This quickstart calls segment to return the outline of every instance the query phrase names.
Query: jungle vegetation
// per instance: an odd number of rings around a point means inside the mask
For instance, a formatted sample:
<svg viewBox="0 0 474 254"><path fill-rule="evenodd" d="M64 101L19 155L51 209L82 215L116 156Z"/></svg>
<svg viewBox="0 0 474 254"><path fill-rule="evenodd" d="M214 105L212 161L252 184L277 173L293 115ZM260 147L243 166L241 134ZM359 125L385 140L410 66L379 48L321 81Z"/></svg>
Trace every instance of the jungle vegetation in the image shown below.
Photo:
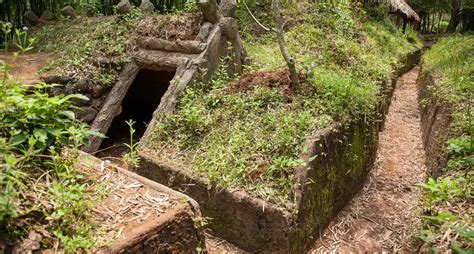
<svg viewBox="0 0 474 254"><path fill-rule="evenodd" d="M423 57L423 71L438 74L444 85L433 89L437 95L455 108L457 123L462 133L445 144L454 155L445 169L446 175L421 184L426 190L426 203L431 209L424 220L418 237L436 250L437 239L448 229L461 235L462 239L451 248L461 251L472 242L472 217L462 211L462 204L472 199L473 123L472 102L472 53L474 21L474 2L467 0L414 0L409 2L422 19L420 23L413 22L403 33L398 12L393 12L385 1L371 0L318 0L307 3L280 1L280 11L287 22L277 25L272 17L271 1L246 1L250 10L263 25L270 27L284 27L286 45L296 64L300 85L291 92L283 86L268 87L254 86L237 92L233 84L241 77L228 77L222 69L210 84L197 85L186 90L179 102L178 110L156 126L151 142L145 148L166 153L180 163L190 165L193 172L206 177L223 188L241 188L270 202L282 204L291 199L290 191L293 187L294 169L304 164L298 157L305 148L301 145L307 135L336 121L346 123L364 117L370 120L381 100L381 82L393 73L407 54L423 47L418 33L433 33L447 35ZM40 247L49 248L56 244L67 252L87 251L94 248L94 226L89 213L106 191L73 169L72 162L60 157L62 148L75 148L86 145L89 135L100 135L75 119L73 100L88 99L81 95L51 95L46 92L51 86L43 83L28 85L15 81L9 71L9 63L0 61L0 212L0 242L11 243L28 236L29 229L41 227L52 237ZM71 67L82 70L92 55L112 56L119 65L128 61L129 31L134 29L143 15L136 10L116 23L115 0L0 0L1 49L24 53L30 49L63 54L45 68ZM239 0L237 15L240 32L252 61L246 72L276 72L283 69L288 61L281 55L276 34L262 31ZM170 13L176 16L196 5L196 1L178 0L151 0L159 14ZM56 16L56 21L37 28L29 28L24 16L27 9L39 16L48 9ZM114 85L116 71L98 69L90 74L95 83L106 86ZM60 9L69 4L81 15L91 9L94 17L74 22L60 15ZM135 7L142 1L132 0Z"/></svg>

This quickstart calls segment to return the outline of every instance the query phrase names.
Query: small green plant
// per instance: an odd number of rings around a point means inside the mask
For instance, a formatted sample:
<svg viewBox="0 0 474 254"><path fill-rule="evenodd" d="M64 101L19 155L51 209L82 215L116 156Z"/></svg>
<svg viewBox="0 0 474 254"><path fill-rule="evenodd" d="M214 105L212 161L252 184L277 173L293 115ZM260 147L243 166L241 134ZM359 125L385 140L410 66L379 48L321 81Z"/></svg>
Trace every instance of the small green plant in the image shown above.
<svg viewBox="0 0 474 254"><path fill-rule="evenodd" d="M427 201L429 205L433 205L437 204L458 198L464 197L464 192L461 187L463 179L462 178L458 179L453 179L449 177L441 177L437 179L430 178L426 184L420 184L426 191Z"/></svg>
<svg viewBox="0 0 474 254"><path fill-rule="evenodd" d="M448 140L448 149L455 153L456 155L461 156L469 154L473 152L474 152L474 145L471 139L471 137L460 137L458 138L453 138Z"/></svg>
<svg viewBox="0 0 474 254"><path fill-rule="evenodd" d="M19 29L15 29L14 44L18 49L20 53L24 53L32 49L33 49L33 45L35 41L35 38L31 37L28 36L28 27L24 26L21 30Z"/></svg>
<svg viewBox="0 0 474 254"><path fill-rule="evenodd" d="M9 37L12 30L13 25L9 22L1 22L2 32L3 33L2 35L4 39L3 43L4 45L4 52L7 53L8 51L8 45L9 47L8 41L8 37Z"/></svg>
<svg viewBox="0 0 474 254"><path fill-rule="evenodd" d="M140 158L137 151L138 143L134 141L134 140L133 136L136 131L133 127L133 126L136 122L131 119L127 121L126 122L129 127L129 131L130 137L129 143L125 143L125 146L130 150L125 154L123 155L122 159L126 164L136 168L138 167L140 162Z"/></svg>

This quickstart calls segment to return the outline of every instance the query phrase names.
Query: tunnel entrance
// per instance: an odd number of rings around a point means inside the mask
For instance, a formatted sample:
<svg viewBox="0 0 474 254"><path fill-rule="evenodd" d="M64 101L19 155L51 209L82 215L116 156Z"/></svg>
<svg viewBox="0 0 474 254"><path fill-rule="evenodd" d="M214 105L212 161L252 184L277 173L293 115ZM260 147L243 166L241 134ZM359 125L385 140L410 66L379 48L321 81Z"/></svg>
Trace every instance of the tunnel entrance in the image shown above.
<svg viewBox="0 0 474 254"><path fill-rule="evenodd" d="M121 108L114 119L106 135L108 138L104 139L97 155L100 157L120 157L128 151L124 143L130 143L130 136L129 127L126 122L131 119L136 122L133 126L136 131L133 136L134 142L138 142L145 132L148 125L152 118L154 112L160 103L162 97L167 90L176 72L161 71L157 71L142 69L138 73L122 102Z"/></svg>

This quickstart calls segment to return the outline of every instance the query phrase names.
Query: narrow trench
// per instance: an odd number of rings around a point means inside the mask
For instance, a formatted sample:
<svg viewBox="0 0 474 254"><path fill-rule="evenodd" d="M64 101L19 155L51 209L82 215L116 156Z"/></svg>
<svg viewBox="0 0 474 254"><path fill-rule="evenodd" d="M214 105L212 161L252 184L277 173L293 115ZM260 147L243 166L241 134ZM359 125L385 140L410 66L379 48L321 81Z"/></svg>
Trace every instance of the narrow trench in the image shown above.
<svg viewBox="0 0 474 254"><path fill-rule="evenodd" d="M124 143L130 143L130 131L126 121L131 120L135 121L133 128L136 130L133 136L134 142L138 142L143 135L152 117L155 110L159 105L162 97L167 90L176 72L157 71L141 69L135 78L122 102L121 108L121 112L117 112L118 114L114 119L106 135L107 137L102 143L98 155L100 157L120 157L127 152L127 148Z"/></svg>
<svg viewBox="0 0 474 254"><path fill-rule="evenodd" d="M416 82L420 69L417 65L398 79L384 127L380 134L376 162L363 188L349 204L333 221L320 237L311 253L370 253L387 251L395 253L400 252L417 252L412 238L420 228L422 192L417 185L426 178L426 159L422 141L420 114L418 107L418 91Z"/></svg>

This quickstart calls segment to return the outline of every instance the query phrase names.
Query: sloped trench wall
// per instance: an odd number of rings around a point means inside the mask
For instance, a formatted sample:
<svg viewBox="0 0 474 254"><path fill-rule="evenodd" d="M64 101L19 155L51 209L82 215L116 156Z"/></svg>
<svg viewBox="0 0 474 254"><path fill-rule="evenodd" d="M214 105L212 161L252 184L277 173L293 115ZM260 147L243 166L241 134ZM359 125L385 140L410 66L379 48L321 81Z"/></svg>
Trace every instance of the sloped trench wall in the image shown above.
<svg viewBox="0 0 474 254"><path fill-rule="evenodd" d="M439 86L439 80L437 80L429 73L424 73L421 69L421 74L417 82L420 101L419 106L421 113L421 126L423 142L427 158L427 167L430 173L435 177L439 176L441 174L441 170L446 164L449 158L449 154L445 147L446 141L450 138L455 136L456 129L453 122L452 111L449 106L438 101L429 91L428 86Z"/></svg>
<svg viewBox="0 0 474 254"><path fill-rule="evenodd" d="M119 235L114 234L102 235L108 244L98 246L92 253L158 253L198 253L198 249L205 249L205 239L202 228L197 219L200 215L199 205L189 197L113 164L105 164L101 159L80 151L65 149L63 156L76 159L75 168L88 179L99 182L105 186L117 185L100 202L95 205L94 221L101 226L99 230L110 229L120 230ZM136 215L126 208L135 203L140 209L141 218L129 220ZM170 201L167 205L163 205L159 202L155 203L145 200L159 197L167 197L163 200ZM137 193L145 193L147 197L140 199L130 198ZM116 212L122 213L112 218L108 216ZM139 189L129 188L130 185L139 185ZM50 253L55 253L52 249L45 252ZM121 200L116 199L120 196Z"/></svg>
<svg viewBox="0 0 474 254"><path fill-rule="evenodd" d="M297 252L310 247L312 240L308 240L307 235L317 236L361 188L375 160L379 133L382 129L384 121L398 77L413 67L420 59L421 51L415 51L407 56L404 65L397 70L391 78L383 82L385 93L385 100L379 105L378 114L375 120L368 120L363 117L347 126L337 123L318 133L314 137L307 140L306 145L310 148L307 153L303 155L304 159L317 156L310 164L308 169L301 168L297 173L298 188L295 193L298 204L298 211L291 240L293 250Z"/></svg>
<svg viewBox="0 0 474 254"><path fill-rule="evenodd" d="M397 71L392 78L384 82L385 92L385 101L379 105L377 120L368 120L363 118L346 126L337 123L322 131L306 141L309 150L307 154L302 155L303 159L318 155L315 160L311 162L309 169L298 169L297 176L299 186L295 191L295 197L298 203L296 209L292 209L292 204L288 203L286 208L282 208L253 197L241 190L227 191L211 185L207 179L195 176L185 170L172 165L168 165L146 154L146 150L141 152L142 161L138 173L148 178L184 192L197 200L200 204L204 215L210 217L209 226L214 232L223 238L249 251L268 253L301 253L308 249L315 239L310 236L316 237L361 187L374 161L379 133L383 125L383 120L388 109L392 94L398 77L411 68L418 62L421 51L416 51L406 57L405 65Z"/></svg>

